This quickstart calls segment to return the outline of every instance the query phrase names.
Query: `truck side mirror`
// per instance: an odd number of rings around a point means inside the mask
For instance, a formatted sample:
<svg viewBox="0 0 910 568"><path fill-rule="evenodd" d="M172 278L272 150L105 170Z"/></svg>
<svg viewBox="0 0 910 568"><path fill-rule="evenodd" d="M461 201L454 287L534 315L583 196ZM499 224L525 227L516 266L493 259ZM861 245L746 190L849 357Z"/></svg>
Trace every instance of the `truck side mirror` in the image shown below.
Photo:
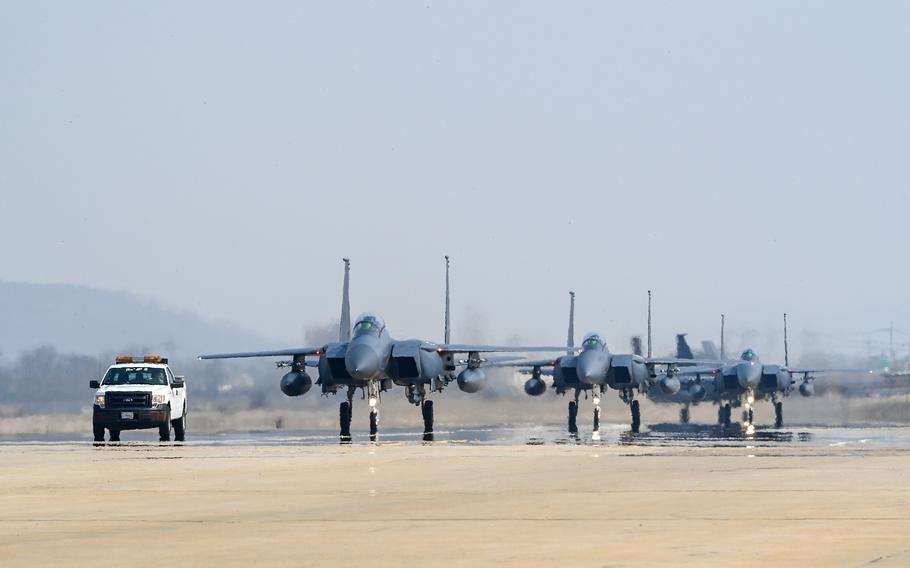
<svg viewBox="0 0 910 568"><path fill-rule="evenodd" d="M100 381L96 380L89 380L89 385L91 389L96 389L100 388Z"/></svg>
<svg viewBox="0 0 910 568"><path fill-rule="evenodd" d="M185 385L185 377L183 376L175 376L171 386L173 387L171 388L183 388Z"/></svg>

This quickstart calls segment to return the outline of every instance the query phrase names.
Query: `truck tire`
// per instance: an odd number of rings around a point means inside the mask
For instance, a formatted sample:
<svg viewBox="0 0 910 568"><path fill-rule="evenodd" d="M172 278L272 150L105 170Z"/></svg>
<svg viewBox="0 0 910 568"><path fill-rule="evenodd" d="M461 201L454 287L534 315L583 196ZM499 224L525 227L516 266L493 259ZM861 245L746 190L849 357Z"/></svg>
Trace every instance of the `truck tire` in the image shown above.
<svg viewBox="0 0 910 568"><path fill-rule="evenodd" d="M109 441L114 442L120 442L120 430L114 429L109 429Z"/></svg>
<svg viewBox="0 0 910 568"><path fill-rule="evenodd" d="M171 420L167 420L159 426L159 441L164 442L170 441Z"/></svg>
<svg viewBox="0 0 910 568"><path fill-rule="evenodd" d="M185 442L186 416L186 410L184 409L183 415L179 419L170 421L172 425L174 432L174 441L179 442Z"/></svg>
<svg viewBox="0 0 910 568"><path fill-rule="evenodd" d="M93 422L93 433L95 442L104 442L104 433L105 429L103 426Z"/></svg>

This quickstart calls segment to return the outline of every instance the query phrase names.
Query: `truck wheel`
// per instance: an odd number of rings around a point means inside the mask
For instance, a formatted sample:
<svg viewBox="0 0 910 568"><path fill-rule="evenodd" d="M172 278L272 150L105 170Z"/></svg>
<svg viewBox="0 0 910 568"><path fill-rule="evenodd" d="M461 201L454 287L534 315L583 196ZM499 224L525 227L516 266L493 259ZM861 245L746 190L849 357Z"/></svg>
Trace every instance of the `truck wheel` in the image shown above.
<svg viewBox="0 0 910 568"><path fill-rule="evenodd" d="M120 442L120 431L115 429L109 429L109 441L114 442Z"/></svg>
<svg viewBox="0 0 910 568"><path fill-rule="evenodd" d="M161 442L165 442L170 441L170 436L171 424L170 420L166 420L164 423L159 426L159 438Z"/></svg>
<svg viewBox="0 0 910 568"><path fill-rule="evenodd" d="M186 413L185 409L183 415L178 419L171 422L174 432L174 440L177 442L185 442L186 417Z"/></svg>
<svg viewBox="0 0 910 568"><path fill-rule="evenodd" d="M95 442L104 442L104 427L96 423L93 423L93 433Z"/></svg>

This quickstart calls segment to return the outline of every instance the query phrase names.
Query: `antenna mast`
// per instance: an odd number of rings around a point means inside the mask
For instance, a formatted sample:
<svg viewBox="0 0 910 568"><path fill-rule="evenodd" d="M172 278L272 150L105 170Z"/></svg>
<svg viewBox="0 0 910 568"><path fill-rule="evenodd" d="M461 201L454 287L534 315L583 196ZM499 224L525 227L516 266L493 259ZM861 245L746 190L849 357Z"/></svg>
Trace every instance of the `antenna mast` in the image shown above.
<svg viewBox="0 0 910 568"><path fill-rule="evenodd" d="M785 366L789 367L788 343L787 326L787 315L785 312L783 316L784 326L784 344Z"/></svg>
<svg viewBox="0 0 910 568"><path fill-rule="evenodd" d="M344 266L343 293L339 335L339 340L343 342L351 340L351 317L350 310L349 287L350 258L343 258Z"/></svg>
<svg viewBox="0 0 910 568"><path fill-rule="evenodd" d="M444 343L450 343L450 257L446 255L445 257L446 271L445 300L445 318Z"/></svg>
<svg viewBox="0 0 910 568"><path fill-rule="evenodd" d="M720 360L723 361L724 359L724 314L720 314Z"/></svg>
<svg viewBox="0 0 910 568"><path fill-rule="evenodd" d="M569 291L570 299L570 312L567 341L567 354L571 355L574 350L574 322L575 300L575 291Z"/></svg>
<svg viewBox="0 0 910 568"><path fill-rule="evenodd" d="M652 330L651 307L652 294L651 290L648 290L648 316L647 339L647 357L650 358L652 357Z"/></svg>

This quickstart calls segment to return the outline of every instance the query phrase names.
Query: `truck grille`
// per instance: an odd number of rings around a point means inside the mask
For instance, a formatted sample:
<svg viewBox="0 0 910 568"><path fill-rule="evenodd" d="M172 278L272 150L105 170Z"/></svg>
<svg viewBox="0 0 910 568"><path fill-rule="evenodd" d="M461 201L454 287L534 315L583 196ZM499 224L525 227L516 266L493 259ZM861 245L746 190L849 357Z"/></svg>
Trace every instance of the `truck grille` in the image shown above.
<svg viewBox="0 0 910 568"><path fill-rule="evenodd" d="M106 395L106 406L117 408L146 408L151 406L151 394L142 392L108 392Z"/></svg>

